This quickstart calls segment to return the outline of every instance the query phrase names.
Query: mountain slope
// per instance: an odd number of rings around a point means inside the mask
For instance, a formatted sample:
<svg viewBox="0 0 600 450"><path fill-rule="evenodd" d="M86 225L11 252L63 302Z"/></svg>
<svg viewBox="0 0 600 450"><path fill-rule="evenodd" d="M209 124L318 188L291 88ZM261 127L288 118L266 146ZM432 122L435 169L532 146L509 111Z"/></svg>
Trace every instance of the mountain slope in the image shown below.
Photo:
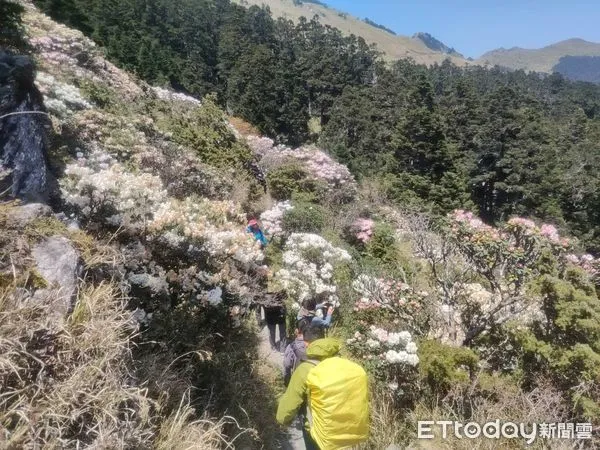
<svg viewBox="0 0 600 450"><path fill-rule="evenodd" d="M485 65L497 65L517 70L521 69L525 70L550 73L556 71L564 73L565 68L557 67L563 57L591 57L600 56L600 43L589 42L582 39L569 39L548 46L540 49L525 49L516 47L509 49L502 48L488 52L481 56L476 62ZM576 75L570 73L571 77Z"/></svg>
<svg viewBox="0 0 600 450"><path fill-rule="evenodd" d="M260 6L264 5L269 7L274 17L283 17L297 22L301 16L310 19L316 15L322 24L329 25L342 31L345 35L354 34L363 38L369 43L374 43L380 51L384 52L387 58L393 60L403 58L412 58L418 63L430 65L436 63L440 63L447 59L460 66L468 63L460 54L432 49L418 36L411 37L393 34L381 27L377 26L345 13L328 7L321 3L315 3L307 1L301 2L297 0L233 0L234 2L248 7L254 5Z"/></svg>
<svg viewBox="0 0 600 450"><path fill-rule="evenodd" d="M453 48L449 47L442 42L437 39L430 34L425 32L419 32L414 34L412 38L420 40L429 48L434 51L438 51L447 54L455 56L461 58L465 57Z"/></svg>

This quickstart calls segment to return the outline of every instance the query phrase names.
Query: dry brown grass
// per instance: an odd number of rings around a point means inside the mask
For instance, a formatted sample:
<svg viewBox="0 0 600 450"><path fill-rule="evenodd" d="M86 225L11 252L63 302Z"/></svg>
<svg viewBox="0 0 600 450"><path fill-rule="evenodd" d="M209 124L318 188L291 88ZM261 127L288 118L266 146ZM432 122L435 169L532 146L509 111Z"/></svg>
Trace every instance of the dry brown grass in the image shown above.
<svg viewBox="0 0 600 450"><path fill-rule="evenodd" d="M0 448L78 448L86 445L95 448L186 448L209 449L232 448L221 431L229 419L213 420L193 420L194 412L183 398L178 408L163 418L161 399L151 399L146 391L128 371L131 364L130 346L137 330L117 288L107 282L97 286L87 285L82 288L72 314L64 321L54 320L47 305L33 303L27 294L16 286L2 290L0 297Z"/></svg>
<svg viewBox="0 0 600 450"><path fill-rule="evenodd" d="M248 122L243 119L238 117L230 116L228 119L232 126L244 137L255 135L261 135L260 131L254 126Z"/></svg>
<svg viewBox="0 0 600 450"><path fill-rule="evenodd" d="M393 444L413 449L481 450L530 448L535 449L549 448L554 449L578 448L573 442L556 440L552 442L539 440L528 446L520 439L505 440L495 440L483 438L475 439L459 439L448 433L448 439L442 439L439 431L433 440L417 440L417 422L422 421L452 421L484 423L496 420L530 424L568 422L570 418L561 394L548 385L541 383L540 387L528 393L521 392L516 386L502 383L498 383L489 393L491 397L472 396L467 392L454 391L444 399L429 404L422 400L409 414L404 416L395 411L390 398L383 391L376 391L371 404L372 422L371 438L366 448L373 449L384 449ZM465 404L471 412L468 418L460 411L465 409Z"/></svg>

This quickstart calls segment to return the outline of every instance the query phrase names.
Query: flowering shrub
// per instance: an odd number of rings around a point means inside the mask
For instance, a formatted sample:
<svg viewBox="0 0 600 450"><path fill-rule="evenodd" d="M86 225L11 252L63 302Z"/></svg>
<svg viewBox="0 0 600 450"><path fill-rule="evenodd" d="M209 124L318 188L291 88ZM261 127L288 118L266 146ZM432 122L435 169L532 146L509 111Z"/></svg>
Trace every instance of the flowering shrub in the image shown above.
<svg viewBox="0 0 600 450"><path fill-rule="evenodd" d="M55 77L43 72L39 72L36 78L36 82L40 91L44 96L44 102L49 111L62 119L76 111L91 108L91 105L83 98L79 89L72 85L59 82Z"/></svg>
<svg viewBox="0 0 600 450"><path fill-rule="evenodd" d="M357 188L354 178L346 166L338 163L325 153L315 147L303 147L296 149L292 149L283 145L275 146L271 139L253 136L249 136L246 141L255 154L261 157L261 164L269 169L274 169L286 165L296 163L305 170L312 177L316 180L320 180L325 182L330 190L342 190L350 197L355 197Z"/></svg>
<svg viewBox="0 0 600 450"><path fill-rule="evenodd" d="M93 218L117 226L122 225L134 227L146 224L160 204L166 200L166 191L163 190L160 178L146 173L136 174L126 171L123 166L117 163L113 163L109 156L103 157L97 155L88 166L83 158L76 163L68 165L65 171L65 176L61 181L64 198L67 204L77 207L82 216L89 219ZM96 172L94 165L98 168Z"/></svg>
<svg viewBox="0 0 600 450"><path fill-rule="evenodd" d="M419 364L418 349L409 331L390 332L372 325L367 329L355 332L354 336L346 341L347 346L353 356L360 359L367 369L381 382L385 383L397 399L411 397L416 391L415 381L417 377L417 372L414 368Z"/></svg>
<svg viewBox="0 0 600 450"><path fill-rule="evenodd" d="M366 334L357 331L353 337L347 340L348 345L355 355L363 359L371 361L377 364L402 364L410 366L416 366L419 361L417 354L417 346L412 340L412 336L408 331L394 332L390 332L372 325Z"/></svg>
<svg viewBox="0 0 600 450"><path fill-rule="evenodd" d="M270 209L266 211L261 214L260 219L262 223L264 231L271 235L281 234L283 230L282 229L282 224L283 218L286 212L291 210L294 208L289 200L288 201L280 202Z"/></svg>
<svg viewBox="0 0 600 450"><path fill-rule="evenodd" d="M373 234L375 224L373 220L364 218L357 218L352 224L350 228L351 232L357 240L364 244L368 242L371 238Z"/></svg>
<svg viewBox="0 0 600 450"><path fill-rule="evenodd" d="M571 243L566 239L561 239L555 227L545 224L540 228L531 220L517 217L508 221L506 225L500 228L495 228L485 224L471 213L460 210L454 212L451 216L452 225L451 230L456 241L463 252L474 265L478 272L484 275L492 282L494 272L501 273L501 279L519 289L537 269L536 264L540 257L543 250L548 249L558 257ZM495 281L492 287L499 291L499 284Z"/></svg>
<svg viewBox="0 0 600 450"><path fill-rule="evenodd" d="M566 254L565 257L565 261L577 266L584 270L597 284L600 280L600 259L594 258L594 256L587 254L582 255L578 256L574 254Z"/></svg>
<svg viewBox="0 0 600 450"><path fill-rule="evenodd" d="M299 304L304 300L317 294L322 295L328 295L330 302L338 302L337 287L333 280L334 265L342 264L351 260L350 256L345 250L335 247L319 235L295 233L288 238L283 256L283 268L276 273L276 278L294 299Z"/></svg>
<svg viewBox="0 0 600 450"><path fill-rule="evenodd" d="M554 226L546 224L539 227L531 220L518 217L509 220L504 226L497 228L485 224L471 213L460 210L451 214L450 234L458 249L466 258L476 275L485 278L489 285L490 292L481 293L482 289L464 289L467 305L470 310L466 336L467 342L494 323L500 323L512 317L526 317L525 312L531 306L531 299L526 296L526 285L541 273L542 255L553 255L557 261L565 261L565 251L571 244L569 240L561 237ZM533 307L531 313L538 309Z"/></svg>
<svg viewBox="0 0 600 450"><path fill-rule="evenodd" d="M409 327L415 331L420 331L421 316L424 312L424 300L430 294L426 291L416 292L407 284L401 281L391 279L377 278L362 274L352 283L353 290L361 296L355 303L353 310L358 320L367 324L384 324L396 326L400 324L404 327Z"/></svg>
<svg viewBox="0 0 600 450"><path fill-rule="evenodd" d="M176 92L158 87L152 87L153 93L161 100L175 102L173 101L177 101L190 104L196 106L200 106L201 102L197 99L193 97L186 95L182 93Z"/></svg>
<svg viewBox="0 0 600 450"><path fill-rule="evenodd" d="M85 37L82 33L59 24L32 8L27 11L28 32L32 37L29 41L35 53L38 64L41 69L63 80L71 79L100 81L106 85L118 91L121 98L131 100L143 95L143 91L126 72L119 69L103 57L101 52L92 40Z"/></svg>
<svg viewBox="0 0 600 450"><path fill-rule="evenodd" d="M149 228L155 235L162 235L166 230L191 241L210 254L212 259L221 260L230 256L238 261L245 263L262 261L264 256L257 243L245 230L242 224L245 218L234 203L229 201L213 201L188 197L183 200L172 199L162 204L155 214Z"/></svg>

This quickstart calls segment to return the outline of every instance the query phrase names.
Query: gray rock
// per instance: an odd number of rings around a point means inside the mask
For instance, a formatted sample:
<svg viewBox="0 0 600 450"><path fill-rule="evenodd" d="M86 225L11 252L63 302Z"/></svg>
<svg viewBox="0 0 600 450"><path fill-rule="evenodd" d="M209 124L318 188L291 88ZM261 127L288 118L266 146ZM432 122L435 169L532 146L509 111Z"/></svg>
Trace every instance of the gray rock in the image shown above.
<svg viewBox="0 0 600 450"><path fill-rule="evenodd" d="M0 122L0 170L11 169L11 176L0 181L0 192L8 191L14 197L38 201L44 201L49 197L53 184L53 178L47 166L47 130L51 125L50 119L44 113L43 97L35 85L34 65L32 59L22 56L16 56L0 51L0 116L5 116Z"/></svg>
<svg viewBox="0 0 600 450"><path fill-rule="evenodd" d="M53 311L57 314L63 316L72 310L77 291L78 282L82 269L80 255L67 238L60 236L53 236L36 245L32 250L32 255L35 261L38 272L48 284L47 288L36 291L34 298L41 301L48 301L52 303Z"/></svg>
<svg viewBox="0 0 600 450"><path fill-rule="evenodd" d="M15 208L8 220L9 225L16 226L23 226L36 219L42 217L49 217L52 213L51 208L47 205L40 203L32 203L24 205Z"/></svg>

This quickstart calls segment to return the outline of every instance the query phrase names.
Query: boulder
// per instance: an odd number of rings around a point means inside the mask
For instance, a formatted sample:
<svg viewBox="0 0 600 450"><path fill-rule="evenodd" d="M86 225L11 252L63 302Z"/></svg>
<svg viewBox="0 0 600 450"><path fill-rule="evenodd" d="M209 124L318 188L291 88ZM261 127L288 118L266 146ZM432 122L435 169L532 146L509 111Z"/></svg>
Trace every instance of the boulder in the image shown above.
<svg viewBox="0 0 600 450"><path fill-rule="evenodd" d="M42 217L49 217L52 213L51 208L47 205L40 203L32 203L16 207L12 211L7 223L11 226L16 226L23 227L35 219Z"/></svg>
<svg viewBox="0 0 600 450"><path fill-rule="evenodd" d="M42 95L34 84L34 65L30 58L23 56L15 56L0 51L0 171L10 171L10 175L0 180L0 192L9 192L14 197L38 201L46 201L50 196L53 179L48 168L47 157L47 129L51 127L50 119L45 114Z"/></svg>
<svg viewBox="0 0 600 450"><path fill-rule="evenodd" d="M67 238L60 236L54 236L46 239L33 247L32 254L36 264L36 270L49 286L35 292L34 299L38 301L52 302L54 313L63 316L72 310L77 292L78 282L83 266L78 252Z"/></svg>

